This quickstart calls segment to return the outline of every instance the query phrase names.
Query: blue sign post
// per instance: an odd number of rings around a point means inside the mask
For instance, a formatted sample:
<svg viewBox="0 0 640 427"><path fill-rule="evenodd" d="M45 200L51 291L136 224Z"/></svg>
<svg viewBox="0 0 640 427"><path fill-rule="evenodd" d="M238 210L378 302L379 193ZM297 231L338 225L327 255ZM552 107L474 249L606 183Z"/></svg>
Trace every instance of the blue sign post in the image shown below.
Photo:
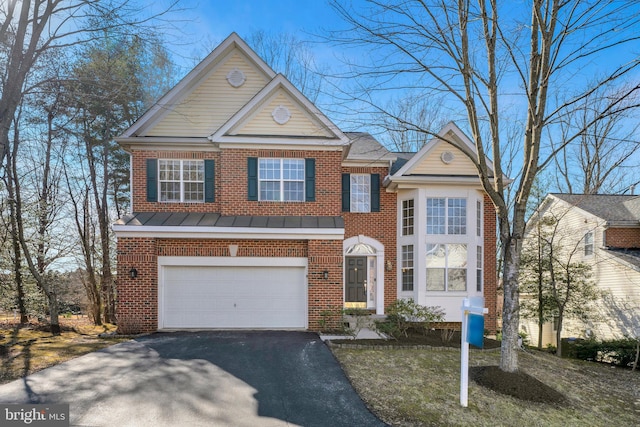
<svg viewBox="0 0 640 427"><path fill-rule="evenodd" d="M484 297L474 297L472 298L465 298L461 307L462 313L461 364L460 404L464 407L468 407L468 372L469 344L482 348L484 337L484 314L488 313L488 309L484 307Z"/></svg>

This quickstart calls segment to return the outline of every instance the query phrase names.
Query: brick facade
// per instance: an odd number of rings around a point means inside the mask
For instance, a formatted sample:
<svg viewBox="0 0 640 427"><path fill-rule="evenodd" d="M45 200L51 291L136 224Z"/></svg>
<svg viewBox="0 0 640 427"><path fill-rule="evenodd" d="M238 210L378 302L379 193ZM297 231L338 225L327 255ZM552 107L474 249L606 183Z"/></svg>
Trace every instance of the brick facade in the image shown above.
<svg viewBox="0 0 640 427"><path fill-rule="evenodd" d="M613 248L640 248L640 228L616 228L612 227L607 229L605 235L606 237L605 246Z"/></svg>
<svg viewBox="0 0 640 427"><path fill-rule="evenodd" d="M385 263L384 303L385 307L397 300L397 261L396 257L397 247L397 200L397 194L385 191L381 184L380 203L380 212L359 213L343 212L342 215L345 220L345 239L355 236L362 235L378 240L384 245L385 254L384 265ZM385 168L344 167L341 172L353 174L360 173L379 174L381 181L389 171Z"/></svg>

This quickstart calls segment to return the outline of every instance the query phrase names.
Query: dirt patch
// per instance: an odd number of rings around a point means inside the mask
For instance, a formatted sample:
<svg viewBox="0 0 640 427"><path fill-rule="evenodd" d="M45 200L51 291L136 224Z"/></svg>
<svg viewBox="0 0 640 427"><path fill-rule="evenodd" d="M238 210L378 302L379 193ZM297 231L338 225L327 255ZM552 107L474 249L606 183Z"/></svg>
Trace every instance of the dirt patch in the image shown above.
<svg viewBox="0 0 640 427"><path fill-rule="evenodd" d="M469 372L470 378L478 384L482 386L502 394L513 396L519 399L533 402L553 404L563 404L567 399L560 393L533 377L523 372L519 371L511 373L503 371L497 366L479 366L470 368Z"/></svg>
<svg viewBox="0 0 640 427"><path fill-rule="evenodd" d="M115 330L115 325L109 325L95 326L85 317L70 318L60 319L61 335L51 335L49 325L37 322L32 322L25 324L20 324L8 319L0 323L0 385L48 367L125 340L121 338L102 339L98 335L102 333L107 333Z"/></svg>

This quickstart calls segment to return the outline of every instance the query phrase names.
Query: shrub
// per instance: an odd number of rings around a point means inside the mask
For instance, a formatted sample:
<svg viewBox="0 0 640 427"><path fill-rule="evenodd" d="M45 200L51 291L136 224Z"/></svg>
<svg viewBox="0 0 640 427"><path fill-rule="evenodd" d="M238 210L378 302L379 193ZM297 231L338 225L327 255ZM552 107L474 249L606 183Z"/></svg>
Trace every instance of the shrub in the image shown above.
<svg viewBox="0 0 640 427"><path fill-rule="evenodd" d="M624 367L628 367L632 366L635 360L637 339L627 337L622 339L609 340L605 341L585 340L576 340L574 345L575 353L574 357L583 360L589 360L608 363L618 366Z"/></svg>
<svg viewBox="0 0 640 427"><path fill-rule="evenodd" d="M444 311L439 307L430 307L419 305L412 299L399 299L386 308L387 315L385 320L375 322L376 329L380 332L390 336L395 339L401 336L408 336L407 331L412 327L420 327L425 334L429 330L432 322L441 322L444 318Z"/></svg>

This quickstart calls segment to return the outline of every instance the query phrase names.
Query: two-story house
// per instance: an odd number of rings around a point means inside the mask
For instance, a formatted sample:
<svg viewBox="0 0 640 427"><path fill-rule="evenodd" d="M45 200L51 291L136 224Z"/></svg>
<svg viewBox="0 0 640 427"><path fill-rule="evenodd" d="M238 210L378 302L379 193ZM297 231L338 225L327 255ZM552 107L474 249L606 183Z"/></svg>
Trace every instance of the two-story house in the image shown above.
<svg viewBox="0 0 640 427"><path fill-rule="evenodd" d="M587 319L568 318L563 322L562 337L581 337L594 336L599 339L611 339L626 336L640 336L640 195L593 195L552 193L547 195L528 224L527 239L535 239L537 224L541 223L543 227L552 227L557 229L554 241L562 250L559 256L572 257L572 262L590 265L590 279L597 287L601 295L595 303L590 305L590 314ZM542 345L556 345L556 322L550 321L542 327ZM530 337L533 344L538 340L538 325L534 319L523 319L521 326ZM540 218L551 217L547 226ZM521 298L530 298L525 294L521 294Z"/></svg>
<svg viewBox="0 0 640 427"><path fill-rule="evenodd" d="M359 307L380 315L395 299L412 297L422 304L445 306L448 321L459 322L462 297L484 294L490 311L486 327L495 329L495 212L482 191L469 158L474 148L455 125L449 125L441 135L412 156L392 154L369 134L341 131L283 76L274 72L238 35L232 34L116 140L130 154L132 211L113 225L117 240L118 266L118 322L121 333L168 329L221 328L317 329L322 313L330 308Z"/></svg>

